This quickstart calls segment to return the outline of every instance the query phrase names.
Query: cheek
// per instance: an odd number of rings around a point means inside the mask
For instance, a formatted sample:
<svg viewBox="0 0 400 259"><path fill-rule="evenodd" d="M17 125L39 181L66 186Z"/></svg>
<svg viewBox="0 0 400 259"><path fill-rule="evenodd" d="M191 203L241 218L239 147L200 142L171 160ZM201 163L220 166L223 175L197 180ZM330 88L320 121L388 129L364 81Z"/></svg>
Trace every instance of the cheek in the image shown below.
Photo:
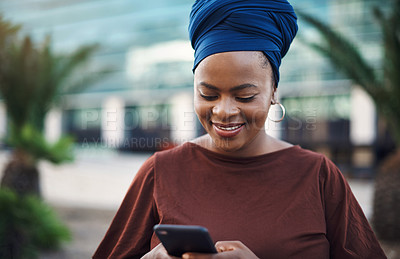
<svg viewBox="0 0 400 259"><path fill-rule="evenodd" d="M196 98L194 100L194 109L200 121L205 120L207 117L208 112L209 114L209 109L210 109L209 105L208 105L201 101Z"/></svg>
<svg viewBox="0 0 400 259"><path fill-rule="evenodd" d="M269 105L267 104L258 104L260 105L256 105L249 107L245 110L244 109L244 114L248 122L253 124L260 128L262 128L263 127L268 116Z"/></svg>

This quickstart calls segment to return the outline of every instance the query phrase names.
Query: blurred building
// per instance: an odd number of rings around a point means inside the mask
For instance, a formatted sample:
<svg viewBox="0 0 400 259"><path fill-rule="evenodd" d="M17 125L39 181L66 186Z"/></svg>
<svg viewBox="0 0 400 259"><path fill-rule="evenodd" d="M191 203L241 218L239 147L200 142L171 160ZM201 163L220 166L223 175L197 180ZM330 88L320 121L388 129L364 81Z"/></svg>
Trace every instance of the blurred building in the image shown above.
<svg viewBox="0 0 400 259"><path fill-rule="evenodd" d="M319 41L318 33L300 20L299 25L299 33L287 56L284 60L281 72L283 80L280 86L280 95L283 103L289 112L281 128L281 134L282 138L328 155L341 169L345 173L369 177L374 173L372 169L393 147L393 143L387 133L382 121L377 116L375 107L371 98L359 87L355 85L342 74L337 71L329 62L301 42L301 38L311 41ZM383 7L385 11L391 3L373 0L347 0L323 1L313 0L296 4L296 8L311 14L328 23L335 29L350 38L372 65L379 69L382 55L381 36L380 29L372 14L372 8L376 6Z"/></svg>
<svg viewBox="0 0 400 259"><path fill-rule="evenodd" d="M51 112L47 122L47 133L50 138L56 138L62 133L73 134L82 145L99 145L130 150L160 150L193 138L203 132L192 109L192 74L191 70L193 55L188 38L187 28L189 13L193 0L154 0L150 1L130 0L15 0L0 2L0 11L8 20L23 24L23 33L30 34L39 43L47 34L52 36L54 48L60 52L67 53L83 44L100 43L102 47L95 57L87 72L94 71L99 67L111 66L114 72L103 81L87 89L83 93L66 96L63 106ZM324 59L296 39L283 62L281 70L281 81L278 91L281 101L287 109L287 116L281 124L268 123L267 130L272 134L296 144L325 153L335 161L344 172L370 175L380 155L386 152L387 143L380 139L378 123L374 105L367 95L338 72ZM316 15L353 39L367 55L369 60L378 67L381 56L379 28L372 18L371 6L389 4L376 0L305 0L292 3L297 8ZM318 34L300 21L299 37L318 40ZM5 134L4 111L0 102L0 134Z"/></svg>
<svg viewBox="0 0 400 259"><path fill-rule="evenodd" d="M61 53L67 53L84 44L100 43L101 48L86 72L90 73L100 67L110 67L113 73L101 82L87 89L83 93L66 96L62 109L51 113L48 129L48 134L56 138L61 132L73 134L80 143L136 150L153 150L167 148L169 144L187 140L196 136L198 127L192 108L192 74L191 70L193 54L187 35L188 13L191 7L191 1L185 0L154 1L124 0L107 1L103 0L17 0L0 2L0 11L7 19L23 25L22 33L31 35L35 41L40 42L49 34L52 38L54 49ZM178 123L177 118L185 120Z"/></svg>

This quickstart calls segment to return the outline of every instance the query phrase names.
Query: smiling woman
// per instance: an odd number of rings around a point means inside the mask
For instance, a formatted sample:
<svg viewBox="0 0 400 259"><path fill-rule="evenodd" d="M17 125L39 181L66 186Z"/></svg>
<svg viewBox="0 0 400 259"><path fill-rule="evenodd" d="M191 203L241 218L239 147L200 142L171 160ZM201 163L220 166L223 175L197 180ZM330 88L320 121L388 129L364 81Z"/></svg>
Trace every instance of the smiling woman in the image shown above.
<svg viewBox="0 0 400 259"><path fill-rule="evenodd" d="M197 0L193 5L189 28L192 44L195 50L194 73L194 109L207 134L199 137L170 150L156 153L146 161L137 174L112 224L93 258L176 258L169 255L152 230L155 224L198 225L206 227L214 240L217 253L205 254L190 252L183 254L182 258L277 258L328 258L347 259L352 258L379 259L385 256L349 186L338 168L326 157L271 137L265 131L265 124L271 104L277 104L276 96L281 58L286 54L297 30L296 17L290 4L285 0Z"/></svg>
<svg viewBox="0 0 400 259"><path fill-rule="evenodd" d="M271 67L260 62L260 56L264 57L261 52L249 51L227 52L214 54L205 58L196 68L194 80L194 102L195 110L201 123L208 133L203 137L192 141L213 151L223 154L229 154L233 156L254 156L274 151L288 146L288 144L268 138L264 126L271 103L276 102L274 98L275 90Z"/></svg>

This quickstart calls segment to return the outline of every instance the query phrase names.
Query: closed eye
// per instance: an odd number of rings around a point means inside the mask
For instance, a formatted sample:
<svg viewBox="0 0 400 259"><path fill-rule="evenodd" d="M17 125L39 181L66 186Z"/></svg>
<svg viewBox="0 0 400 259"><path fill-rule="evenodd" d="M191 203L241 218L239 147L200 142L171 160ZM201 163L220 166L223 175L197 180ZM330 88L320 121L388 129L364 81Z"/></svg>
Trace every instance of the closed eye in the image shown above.
<svg viewBox="0 0 400 259"><path fill-rule="evenodd" d="M213 101L217 99L218 97L219 96L214 96L204 95L200 94L200 96L204 99L208 101Z"/></svg>
<svg viewBox="0 0 400 259"><path fill-rule="evenodd" d="M246 97L236 97L236 99L237 101L247 103L245 102L250 102L254 99L256 95L252 95L254 96Z"/></svg>

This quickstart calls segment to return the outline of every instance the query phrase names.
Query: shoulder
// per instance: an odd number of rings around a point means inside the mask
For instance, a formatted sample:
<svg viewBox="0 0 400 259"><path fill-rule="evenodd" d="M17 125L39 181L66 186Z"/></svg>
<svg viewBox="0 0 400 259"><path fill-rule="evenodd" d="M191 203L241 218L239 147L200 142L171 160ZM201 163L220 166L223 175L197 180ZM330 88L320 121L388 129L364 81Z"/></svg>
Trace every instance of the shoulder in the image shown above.
<svg viewBox="0 0 400 259"><path fill-rule="evenodd" d="M154 154L153 163L155 170L162 168L161 169L165 170L174 168L175 169L181 165L187 163L193 163L193 161L196 161L195 149L195 145L192 143L186 142L171 149L157 152Z"/></svg>
<svg viewBox="0 0 400 259"><path fill-rule="evenodd" d="M308 149L303 148L297 145L292 147L293 155L295 155L296 158L300 158L302 159L320 161L326 159L325 155L316 152Z"/></svg>
<svg viewBox="0 0 400 259"><path fill-rule="evenodd" d="M334 177L335 178L344 178L339 168L335 165L333 161L329 159L326 155L312 151L304 149L301 149L302 158L307 160L309 161L313 161L319 165L319 173L321 178L325 179Z"/></svg>
<svg viewBox="0 0 400 259"><path fill-rule="evenodd" d="M185 153L189 149L187 145L184 144L164 151L159 151L155 153L146 160L141 166L135 177L136 178L144 178L153 175L156 168L160 163L164 163L169 161L173 161L182 157Z"/></svg>
<svg viewBox="0 0 400 259"><path fill-rule="evenodd" d="M329 160L325 155L306 149L303 148L297 145L281 150L286 152L281 152L282 155L280 157L283 161L299 167L307 166L311 166L319 168L319 167L324 166L327 160Z"/></svg>
<svg viewBox="0 0 400 259"><path fill-rule="evenodd" d="M153 154L152 156L147 159L141 166L140 168L135 175L133 183L142 182L152 182L154 177L154 170L155 158Z"/></svg>
<svg viewBox="0 0 400 259"><path fill-rule="evenodd" d="M170 160L179 159L190 154L193 148L193 144L189 143L190 142L186 142L182 144L171 149L156 152L153 156L154 156L154 163L156 163L160 161L161 160Z"/></svg>
<svg viewBox="0 0 400 259"><path fill-rule="evenodd" d="M323 154L319 153L306 149L302 148L299 146L294 146L282 155L280 159L282 159L281 164L285 165L298 172L301 172L306 175L312 174L319 178L320 183L325 184L325 182L345 182L344 177L337 166L326 156Z"/></svg>
<svg viewBox="0 0 400 259"><path fill-rule="evenodd" d="M322 193L324 193L330 197L331 201L334 201L333 196L338 197L342 197L350 188L345 177L337 166L326 156L322 154L312 151L300 148L298 151L298 155L297 157L301 162L303 164L308 164L313 165L314 171L319 180L319 184Z"/></svg>
<svg viewBox="0 0 400 259"><path fill-rule="evenodd" d="M338 170L337 166L325 155L317 152L302 148L298 146L296 147L298 147L295 151L295 157L305 162L311 162L318 163L322 169L334 170Z"/></svg>

